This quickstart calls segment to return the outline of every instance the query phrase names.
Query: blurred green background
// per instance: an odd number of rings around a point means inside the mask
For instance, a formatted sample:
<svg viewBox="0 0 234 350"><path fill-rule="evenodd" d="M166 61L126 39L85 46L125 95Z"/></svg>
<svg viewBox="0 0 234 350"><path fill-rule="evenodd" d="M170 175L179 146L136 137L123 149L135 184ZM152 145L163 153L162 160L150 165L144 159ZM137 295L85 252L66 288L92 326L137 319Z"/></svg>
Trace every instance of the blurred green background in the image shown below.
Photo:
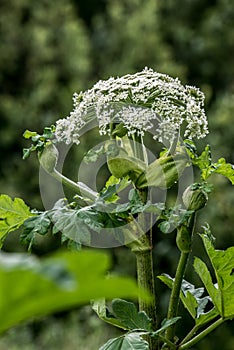
<svg viewBox="0 0 234 350"><path fill-rule="evenodd" d="M36 157L32 156L26 161L22 161L22 149L28 143L21 137L25 129L42 131L44 127L69 114L72 109L72 94L88 88L99 79L136 72L147 66L157 71L179 77L184 84L196 85L202 89L206 95L206 108L209 121L210 135L201 144L201 148L209 142L213 150L214 161L223 156L230 162L234 162L234 2L230 0L95 0L59 0L55 2L48 0L33 1L29 0L1 0L0 6L0 192L15 197L22 197L29 206L43 209L38 184L38 163ZM0 349L25 350L53 349L70 350L76 349L89 350L97 349L104 341L116 332L98 320L88 306L74 311L55 315L17 327L9 331L0 341ZM229 183L219 175L215 179L215 187L206 210L201 213L198 224L209 222L216 238L217 247L224 248L234 244L234 218L233 214L234 194ZM155 268L157 274L166 270L173 275L177 253L172 235L168 238L159 233L155 239L155 253L157 257ZM234 341L233 322L229 322L196 346L197 350L232 350ZM121 274L135 275L135 258L123 248L116 248L112 250L113 260L113 270ZM41 255L55 249L59 244L52 238L39 243L34 252ZM21 251L25 249L18 242L17 233L11 235L3 248L7 251ZM164 318L165 304L169 292L159 284L158 289L164 293L159 307ZM73 155L78 161L84 150L82 145L73 151ZM67 166L67 171L71 174L76 174L73 163ZM201 249L200 243L195 241L195 252Z"/></svg>

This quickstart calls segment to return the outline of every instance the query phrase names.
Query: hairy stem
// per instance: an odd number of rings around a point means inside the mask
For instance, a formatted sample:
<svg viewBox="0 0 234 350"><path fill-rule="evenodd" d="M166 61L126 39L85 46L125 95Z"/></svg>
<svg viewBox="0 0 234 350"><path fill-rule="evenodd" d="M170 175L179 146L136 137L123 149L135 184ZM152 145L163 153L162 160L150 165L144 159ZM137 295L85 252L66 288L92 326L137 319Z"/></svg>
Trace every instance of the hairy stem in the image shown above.
<svg viewBox="0 0 234 350"><path fill-rule="evenodd" d="M139 311L145 311L152 320L152 325L155 330L156 324L156 304L155 293L154 278L153 267L152 250L150 249L148 250L135 252L136 256L137 266L137 274L138 284L140 288L150 293L152 297L151 301L147 302L143 299L139 298Z"/></svg>

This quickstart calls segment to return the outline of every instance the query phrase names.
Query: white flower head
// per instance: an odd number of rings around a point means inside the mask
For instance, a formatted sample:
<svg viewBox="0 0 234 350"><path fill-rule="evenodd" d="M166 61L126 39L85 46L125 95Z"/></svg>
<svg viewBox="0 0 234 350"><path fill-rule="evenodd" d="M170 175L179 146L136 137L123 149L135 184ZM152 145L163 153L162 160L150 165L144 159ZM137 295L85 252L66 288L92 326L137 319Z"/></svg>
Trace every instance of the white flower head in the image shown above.
<svg viewBox="0 0 234 350"><path fill-rule="evenodd" d="M146 131L155 127L156 120L156 130L154 130L155 139L162 141L162 139L172 139L175 134L179 132L182 125L186 124L184 135L180 135L192 139L205 137L208 133L208 124L204 109L204 95L198 88L191 86L183 86L178 78L173 78L165 74L158 73L146 67L144 70L135 74L114 78L112 77L107 80L99 80L91 89L73 95L74 109L67 118L58 120L56 124L56 136L58 141L63 141L67 143L79 143L79 133L81 128L91 119L96 117L99 125L100 134L111 133L111 123L123 123L129 135L135 134L143 136Z"/></svg>

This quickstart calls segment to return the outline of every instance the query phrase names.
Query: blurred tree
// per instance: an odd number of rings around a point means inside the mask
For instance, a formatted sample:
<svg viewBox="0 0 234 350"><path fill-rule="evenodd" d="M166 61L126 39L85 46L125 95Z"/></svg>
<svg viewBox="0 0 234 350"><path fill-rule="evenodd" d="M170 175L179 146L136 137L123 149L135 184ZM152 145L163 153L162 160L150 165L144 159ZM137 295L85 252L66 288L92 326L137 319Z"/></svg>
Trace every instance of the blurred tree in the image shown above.
<svg viewBox="0 0 234 350"><path fill-rule="evenodd" d="M99 14L93 19L93 46L96 72L99 77L104 78L113 75L119 75L136 72L143 69L146 65L156 70L176 76L184 77L185 73L183 66L177 63L173 56L173 52L168 44L163 41L162 33L160 27L160 14L158 10L158 2L154 0L150 0L143 2L139 0L106 0L106 11L103 15Z"/></svg>
<svg viewBox="0 0 234 350"><path fill-rule="evenodd" d="M55 3L48 0L43 0L39 2L31 2L30 0L8 1L2 0L0 6L1 20L0 35L0 118L1 122L0 139L1 164L0 171L0 184L6 193L26 197L30 192L31 202L34 206L32 191L37 191L33 186L33 181L38 182L34 177L30 178L31 168L35 166L31 160L26 165L21 161L22 135L25 128L41 130L45 126L55 122L59 115L63 116L71 110L72 101L71 97L73 92L87 86L90 69L90 45L84 24L75 14L74 7L70 1L59 0ZM23 185L27 178L27 186Z"/></svg>
<svg viewBox="0 0 234 350"><path fill-rule="evenodd" d="M232 0L183 0L179 2L171 0L164 1L160 0L159 3L162 35L165 40L171 47L178 62L186 66L188 74L188 80L196 85L209 85L212 91L213 98L219 92L228 87L233 82L234 70L233 62L234 48L234 29L233 25L234 17L234 5Z"/></svg>
<svg viewBox="0 0 234 350"><path fill-rule="evenodd" d="M234 2L230 0L147 0L143 2L139 0L67 0L59 0L55 2L44 0L38 2L27 0L1 0L0 7L0 151L1 155L0 174L0 183L1 191L10 195L23 197L32 206L41 206L38 188L38 162L31 158L25 164L21 159L21 150L26 144L21 135L26 128L39 130L52 123L59 117L64 117L72 108L72 95L74 91L82 90L100 78L136 72L147 66L162 72L177 76L185 82L200 86L206 94L211 134L206 141L210 143L215 150L214 155L216 159L224 155L228 161L233 162L234 132L233 116L234 110L233 95L234 67L233 63L234 49ZM234 199L228 183L217 176L218 191L212 194L205 217L201 217L200 223L210 222L217 239L217 247L227 247L234 240L232 230L234 223L233 211ZM176 257L173 238L158 236L156 249L161 252L156 268L168 265L168 272L173 271L173 262ZM215 342L212 336L197 346L198 349L214 349L215 343L218 350L221 346L226 350L231 350L231 341L225 342L220 335L226 333L226 338L231 339L228 329L225 325ZM129 273L133 273L132 267L122 249L116 249L116 262L128 266ZM82 153L82 144L78 149L76 157L80 157ZM69 172L74 168L74 162L70 161ZM88 135L89 140L95 141L92 136ZM83 21L89 26L88 31Z"/></svg>

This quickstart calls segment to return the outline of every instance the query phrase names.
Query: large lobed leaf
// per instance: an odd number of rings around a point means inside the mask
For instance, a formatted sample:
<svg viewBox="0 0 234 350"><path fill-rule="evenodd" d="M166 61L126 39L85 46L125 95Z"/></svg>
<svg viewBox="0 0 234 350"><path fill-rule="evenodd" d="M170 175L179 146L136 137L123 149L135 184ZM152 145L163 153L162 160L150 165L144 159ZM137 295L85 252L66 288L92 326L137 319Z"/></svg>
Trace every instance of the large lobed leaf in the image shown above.
<svg viewBox="0 0 234 350"><path fill-rule="evenodd" d="M105 300L98 300L93 303L93 308L100 318L106 322L125 330L141 330L149 332L152 332L151 320L144 311L138 311L134 303L123 300L118 298L113 300L111 304L112 312L106 307Z"/></svg>
<svg viewBox="0 0 234 350"><path fill-rule="evenodd" d="M211 275L205 263L201 259L197 258L195 259L194 266L196 271L203 282L210 296L220 315L224 318L234 318L234 247L231 247L226 250L215 250L215 249L211 241L207 235L202 235L203 242L207 253L211 261L215 274L217 280L217 284L213 283Z"/></svg>
<svg viewBox="0 0 234 350"><path fill-rule="evenodd" d="M25 254L12 254L0 253L0 281L1 285L0 306L0 333L24 320L37 316L41 316L53 312L63 310L87 303L92 299L106 298L110 299L118 297L136 298L140 292L140 296L147 298L146 294L139 290L134 280L122 277L117 277L105 278L106 271L110 269L111 263L109 256L106 253L91 251L57 253L41 261L32 256Z"/></svg>

